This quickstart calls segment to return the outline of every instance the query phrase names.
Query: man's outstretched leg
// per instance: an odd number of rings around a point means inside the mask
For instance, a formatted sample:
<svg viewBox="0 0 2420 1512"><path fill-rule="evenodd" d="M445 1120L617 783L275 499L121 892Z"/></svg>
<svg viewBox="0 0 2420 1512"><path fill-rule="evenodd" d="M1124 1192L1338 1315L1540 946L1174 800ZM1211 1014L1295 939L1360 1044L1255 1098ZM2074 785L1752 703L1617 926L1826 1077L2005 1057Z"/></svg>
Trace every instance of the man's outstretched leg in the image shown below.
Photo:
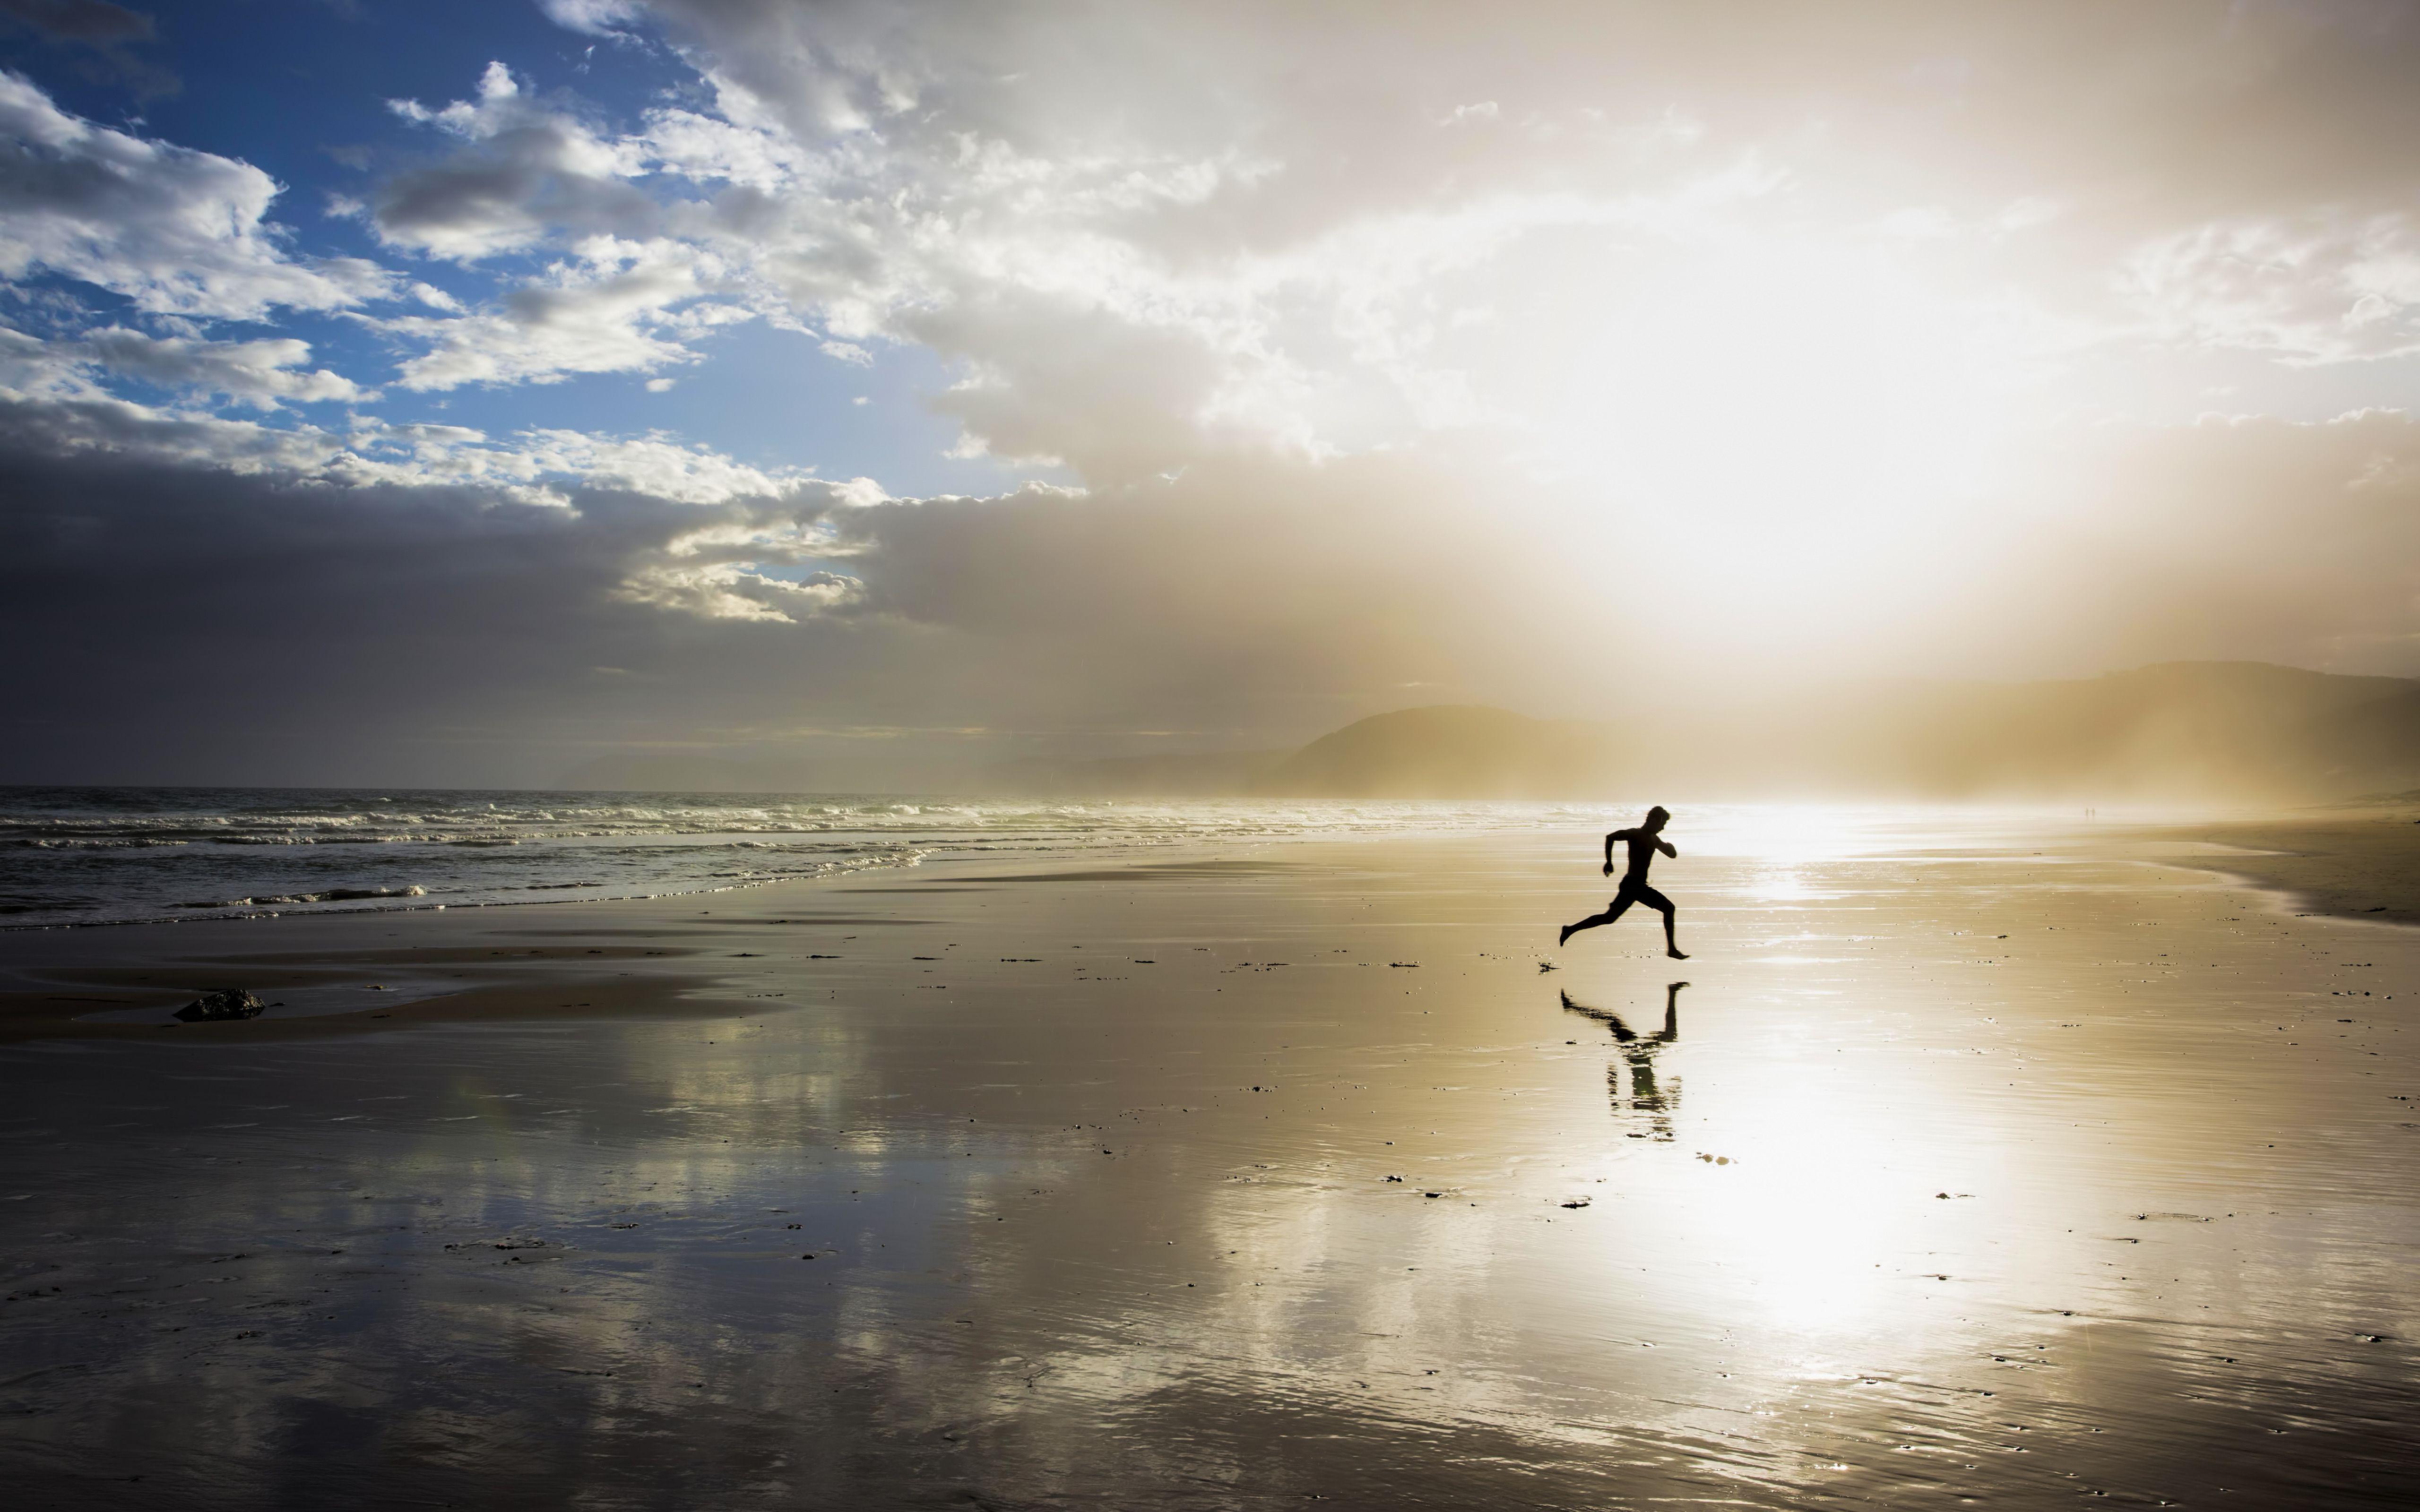
<svg viewBox="0 0 2420 1512"><path fill-rule="evenodd" d="M1624 898L1616 898L1604 912L1562 927L1559 938L1559 946L1567 943L1572 934L1616 921L1627 909L1632 900Z"/></svg>
<svg viewBox="0 0 2420 1512"><path fill-rule="evenodd" d="M1654 888L1642 887L1637 893L1637 899L1658 911L1662 916L1668 957L1681 960L1689 959L1688 955L1679 949L1675 936L1676 908L1669 899Z"/></svg>
<svg viewBox="0 0 2420 1512"><path fill-rule="evenodd" d="M1660 905L1668 945L1668 957L1682 960L1689 959L1688 955L1678 949L1675 934L1676 912L1675 906L1666 900Z"/></svg>

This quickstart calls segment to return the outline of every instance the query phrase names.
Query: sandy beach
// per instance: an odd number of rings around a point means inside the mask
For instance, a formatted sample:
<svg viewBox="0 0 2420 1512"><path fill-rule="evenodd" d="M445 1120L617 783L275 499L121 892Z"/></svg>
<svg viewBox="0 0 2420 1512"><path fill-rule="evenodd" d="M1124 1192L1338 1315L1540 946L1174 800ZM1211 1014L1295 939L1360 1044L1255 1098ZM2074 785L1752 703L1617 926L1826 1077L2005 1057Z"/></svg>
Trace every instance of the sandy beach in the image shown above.
<svg viewBox="0 0 2420 1512"><path fill-rule="evenodd" d="M685 899L28 933L0 937L6 996L0 1471L31 1505L1041 1506L2068 1506L2078 1497L2239 1507L2398 1505L2410 1476L2414 1374L2419 934L2250 888L2245 832L2056 829L1993 819L1845 848L1819 824L1725 850L1691 845L1655 879L1682 903L1683 964L1642 918L1554 948L1553 926L1603 906L1589 835L1237 846L1124 867L956 865ZM162 1027L165 1009L227 982L286 1005L251 1023ZM2382 838L2339 906L2410 905Z"/></svg>
<svg viewBox="0 0 2420 1512"><path fill-rule="evenodd" d="M2338 807L2262 819L2231 819L2160 831L2160 839L2225 847L2208 863L2279 895L2290 911L2408 924L2420 923L2420 806L2398 804L2373 808Z"/></svg>

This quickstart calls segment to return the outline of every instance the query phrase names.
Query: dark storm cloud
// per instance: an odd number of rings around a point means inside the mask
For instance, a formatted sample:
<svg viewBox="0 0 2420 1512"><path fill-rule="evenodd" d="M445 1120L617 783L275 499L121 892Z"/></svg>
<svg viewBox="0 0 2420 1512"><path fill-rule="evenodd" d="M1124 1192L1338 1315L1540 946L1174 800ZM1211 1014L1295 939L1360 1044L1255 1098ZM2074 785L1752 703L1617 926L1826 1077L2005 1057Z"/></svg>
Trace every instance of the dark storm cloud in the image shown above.
<svg viewBox="0 0 2420 1512"><path fill-rule="evenodd" d="M1397 458L1318 467L1278 461L1210 463L1202 475L1108 498L1048 492L850 506L827 490L687 504L626 489L571 488L572 507L520 502L489 487L368 486L54 450L56 413L18 413L0 434L13 507L0 516L0 634L29 649L0 670L8 778L546 782L599 751L669 744L783 755L851 780L955 781L986 763L1041 751L1155 748L1136 732L1177 730L1184 745L1284 744L1385 707L1494 697L1538 707L1630 651L1692 672L1693 608L1486 526L1521 486ZM2072 514L2010 546L2007 575L1982 588L1905 584L1946 673L2031 671L2042 657L2236 654L2358 665L2409 634L2420 557L2420 426L2376 414L2320 426L2245 422L2102 439L2069 460ZM820 545L790 576L854 585L822 599L713 572L762 564L806 529ZM786 616L739 617L729 592ZM706 588L686 594L668 574L704 572Z"/></svg>
<svg viewBox="0 0 2420 1512"><path fill-rule="evenodd" d="M50 38L97 43L154 39L156 33L151 17L102 0L0 0L0 16L23 23Z"/></svg>
<svg viewBox="0 0 2420 1512"><path fill-rule="evenodd" d="M544 781L597 750L673 738L846 755L862 732L978 728L969 762L1059 748L1068 729L1114 742L1125 729L1174 727L1217 744L1236 729L1282 739L1357 712L1356 688L1440 678L1499 655L1484 536L1457 538L1454 507L1403 469L1247 470L1149 497L1091 499L1050 492L846 507L825 492L689 504L625 490L570 488L572 507L522 503L490 488L343 485L54 446L66 407L10 410L0 429L0 475L11 480L11 507L0 516L0 632L43 654L9 659L0 679L11 731L2 779L313 778L349 770L397 780ZM821 526L822 577L853 589L823 599L714 571L780 554L762 546ZM735 591L788 617L732 613ZM892 769L932 770L935 752L912 748ZM1246 501L1214 516L1203 496Z"/></svg>
<svg viewBox="0 0 2420 1512"><path fill-rule="evenodd" d="M796 530L830 507L823 492L703 505L612 488L573 488L571 508L479 486L345 484L244 455L216 425L177 430L110 404L0 406L0 474L8 484L0 519L0 620L20 654L0 664L9 757L0 779L62 780L323 780L349 771L388 779L539 779L554 775L530 749L573 752L600 732L631 732L656 715L679 719L732 715L738 687L764 674L762 626L693 613L634 596L631 585L669 557L695 569L729 556L699 532ZM703 700L665 677L706 668Z"/></svg>
<svg viewBox="0 0 2420 1512"><path fill-rule="evenodd" d="M182 86L178 75L134 49L159 40L153 17L103 0L0 0L0 33L10 29L8 23L27 29L49 41L85 49L85 71L124 83L140 98L176 94Z"/></svg>
<svg viewBox="0 0 2420 1512"><path fill-rule="evenodd" d="M430 736L511 688L544 688L578 672L581 654L613 639L594 607L612 579L611 549L560 509L515 505L458 488L352 489L93 455L45 455L12 436L4 461L12 503L0 517L0 579L11 642L39 652L8 657L4 670L13 779L88 780L306 776L336 757L396 773L429 761Z"/></svg>

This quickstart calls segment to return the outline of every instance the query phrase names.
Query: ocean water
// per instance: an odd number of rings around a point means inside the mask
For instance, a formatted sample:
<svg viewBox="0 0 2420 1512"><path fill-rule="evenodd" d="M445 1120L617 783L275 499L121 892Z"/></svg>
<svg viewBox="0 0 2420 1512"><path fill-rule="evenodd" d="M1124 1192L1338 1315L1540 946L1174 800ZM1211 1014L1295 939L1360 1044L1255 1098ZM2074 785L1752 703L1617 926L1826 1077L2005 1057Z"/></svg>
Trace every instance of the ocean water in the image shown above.
<svg viewBox="0 0 2420 1512"><path fill-rule="evenodd" d="M1596 825L1613 805L1227 800L1082 801L816 795L799 795L405 790L0 787L0 929L353 910L473 906L706 892L863 870L1003 855L1127 854L1171 845Z"/></svg>

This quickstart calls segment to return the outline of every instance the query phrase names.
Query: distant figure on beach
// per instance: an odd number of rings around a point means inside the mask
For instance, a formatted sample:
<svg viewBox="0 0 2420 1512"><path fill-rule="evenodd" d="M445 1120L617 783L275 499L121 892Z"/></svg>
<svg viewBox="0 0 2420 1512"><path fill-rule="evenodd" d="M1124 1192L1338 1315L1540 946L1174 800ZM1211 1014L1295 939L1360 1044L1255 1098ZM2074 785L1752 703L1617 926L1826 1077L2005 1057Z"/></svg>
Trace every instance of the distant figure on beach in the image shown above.
<svg viewBox="0 0 2420 1512"><path fill-rule="evenodd" d="M1643 903L1661 913L1669 958L1684 960L1690 958L1678 949L1675 934L1675 905L1663 894L1647 884L1649 872L1656 852L1677 857L1676 848L1659 837L1670 816L1661 805L1652 808L1641 825L1606 835L1604 874L1613 874L1612 851L1617 840L1627 843L1627 865L1616 895L1606 911L1561 928L1558 945L1566 944L1574 933L1616 921L1634 903Z"/></svg>

